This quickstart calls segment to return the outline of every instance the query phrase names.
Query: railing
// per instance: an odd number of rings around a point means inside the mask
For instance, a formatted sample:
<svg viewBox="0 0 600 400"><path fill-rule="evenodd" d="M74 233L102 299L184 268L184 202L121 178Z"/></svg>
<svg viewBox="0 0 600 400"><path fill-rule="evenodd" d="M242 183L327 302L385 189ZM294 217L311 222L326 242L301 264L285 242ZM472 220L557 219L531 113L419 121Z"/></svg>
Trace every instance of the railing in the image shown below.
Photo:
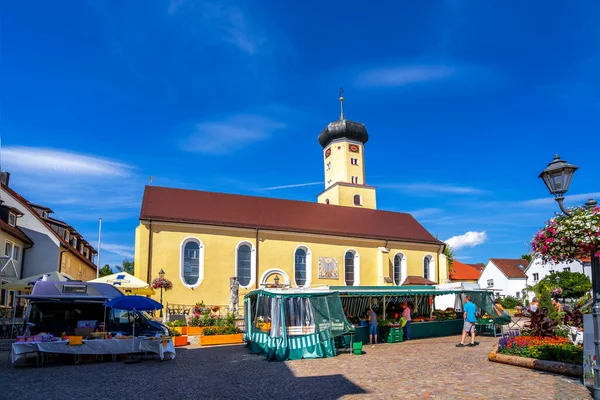
<svg viewBox="0 0 600 400"><path fill-rule="evenodd" d="M194 305L176 304L171 303L167 303L166 308L166 321L171 322L177 320L187 320L193 316L193 311ZM236 327L245 330L245 319L243 314L238 313L236 317ZM213 313L217 314L220 317L226 317L229 313L229 307L218 305L219 309ZM239 311L243 311L243 306L237 310Z"/></svg>

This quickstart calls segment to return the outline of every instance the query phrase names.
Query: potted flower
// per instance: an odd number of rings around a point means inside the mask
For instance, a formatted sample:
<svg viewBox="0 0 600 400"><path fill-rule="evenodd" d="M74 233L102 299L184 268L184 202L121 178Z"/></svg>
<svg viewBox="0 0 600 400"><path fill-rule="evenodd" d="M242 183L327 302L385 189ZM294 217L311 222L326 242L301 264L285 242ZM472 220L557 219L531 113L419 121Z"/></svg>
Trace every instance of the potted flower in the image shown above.
<svg viewBox="0 0 600 400"><path fill-rule="evenodd" d="M204 346L211 345L234 344L243 343L243 334L240 329L235 326L235 314L228 314L225 319L220 318L217 326L209 327L205 328L200 338L200 345Z"/></svg>
<svg viewBox="0 0 600 400"><path fill-rule="evenodd" d="M182 335L182 334L175 330L171 330L170 333L173 339L174 346L177 347L186 346L188 342L188 338L187 335Z"/></svg>
<svg viewBox="0 0 600 400"><path fill-rule="evenodd" d="M151 285L153 289L163 289L166 291L170 290L174 287L171 281L163 277L154 278Z"/></svg>

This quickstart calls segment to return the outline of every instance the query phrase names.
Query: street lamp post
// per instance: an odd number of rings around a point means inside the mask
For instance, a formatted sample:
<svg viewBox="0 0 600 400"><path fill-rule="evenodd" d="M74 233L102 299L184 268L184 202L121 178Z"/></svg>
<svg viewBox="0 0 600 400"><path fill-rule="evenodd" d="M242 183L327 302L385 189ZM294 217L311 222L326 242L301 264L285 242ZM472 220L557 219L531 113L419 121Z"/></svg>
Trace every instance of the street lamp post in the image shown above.
<svg viewBox="0 0 600 400"><path fill-rule="evenodd" d="M161 284L160 291L160 303L162 306L163 302L163 288ZM164 278L165 274L164 270L161 267L161 269L159 272L159 276L162 280ZM164 317L163 316L163 310L161 307L160 312L160 318Z"/></svg>
<svg viewBox="0 0 600 400"><path fill-rule="evenodd" d="M561 160L559 155L557 154L554 159L540 175L550 192L558 203L561 210L565 215L570 216L569 211L563 206L564 199L563 195L567 192L574 173L578 167ZM594 326L594 338L595 358L597 363L594 367L594 384L592 390L593 397L600 400L600 365L597 364L600 362L600 260L596 256L597 248L593 248L590 255L591 261L592 288L593 294L593 304L592 311ZM585 203L585 207L592 208L598 204L594 199L590 199Z"/></svg>

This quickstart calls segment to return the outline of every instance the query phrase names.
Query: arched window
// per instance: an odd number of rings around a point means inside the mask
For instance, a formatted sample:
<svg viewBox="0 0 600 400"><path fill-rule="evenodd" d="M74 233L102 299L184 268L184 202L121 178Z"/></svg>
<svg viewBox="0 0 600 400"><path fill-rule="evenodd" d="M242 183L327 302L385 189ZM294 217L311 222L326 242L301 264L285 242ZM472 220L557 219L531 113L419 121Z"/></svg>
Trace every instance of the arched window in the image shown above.
<svg viewBox="0 0 600 400"><path fill-rule="evenodd" d="M307 251L303 248L298 248L295 252L294 273L294 277L296 285L300 287L305 286L307 279L307 274L306 276L307 268Z"/></svg>
<svg viewBox="0 0 600 400"><path fill-rule="evenodd" d="M244 286L246 287L250 285L252 278L252 250L249 244L243 243L238 246L237 250L236 267L236 273L240 286Z"/></svg>
<svg viewBox="0 0 600 400"><path fill-rule="evenodd" d="M402 284L403 280L402 273L402 260L403 258L401 254L397 254L394 256L393 275L394 284L398 286Z"/></svg>
<svg viewBox="0 0 600 400"><path fill-rule="evenodd" d="M328 199L326 199L325 202L325 204L330 204L330 200Z"/></svg>
<svg viewBox="0 0 600 400"><path fill-rule="evenodd" d="M192 237L184 239L181 245L181 254L180 277L183 284L187 287L194 288L200 285L204 277L204 247L202 243L199 239Z"/></svg>
<svg viewBox="0 0 600 400"><path fill-rule="evenodd" d="M348 286L353 286L355 281L354 276L355 278L354 263L355 255L353 252L349 251L345 254L344 262L345 270L345 284Z"/></svg>
<svg viewBox="0 0 600 400"><path fill-rule="evenodd" d="M423 274L423 276L425 279L429 279L430 277L430 258L426 256L424 259Z"/></svg>
<svg viewBox="0 0 600 400"><path fill-rule="evenodd" d="M360 206L361 204L362 206L361 196L359 194L355 194L354 197L354 205Z"/></svg>

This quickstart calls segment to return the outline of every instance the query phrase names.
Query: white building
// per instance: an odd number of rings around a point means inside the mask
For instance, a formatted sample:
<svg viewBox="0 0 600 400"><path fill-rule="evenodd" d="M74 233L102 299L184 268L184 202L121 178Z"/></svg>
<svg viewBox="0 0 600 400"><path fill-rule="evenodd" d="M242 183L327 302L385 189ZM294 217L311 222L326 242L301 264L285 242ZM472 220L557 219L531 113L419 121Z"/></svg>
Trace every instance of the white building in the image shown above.
<svg viewBox="0 0 600 400"><path fill-rule="evenodd" d="M486 265L481 274L478 280L480 287L486 289L493 289L495 296L511 296L519 298L523 297L523 292L527 284L527 278L525 271L528 265L528 261L523 259L507 259L491 258Z"/></svg>
<svg viewBox="0 0 600 400"><path fill-rule="evenodd" d="M567 263L568 262L563 262L556 264L543 262L540 256L536 256L525 270L525 273L527 277L527 286L533 286L550 274L556 272L561 272L565 271L583 273L591 280L591 264L590 260L579 260ZM535 294L530 292L528 295L529 299L531 300Z"/></svg>

